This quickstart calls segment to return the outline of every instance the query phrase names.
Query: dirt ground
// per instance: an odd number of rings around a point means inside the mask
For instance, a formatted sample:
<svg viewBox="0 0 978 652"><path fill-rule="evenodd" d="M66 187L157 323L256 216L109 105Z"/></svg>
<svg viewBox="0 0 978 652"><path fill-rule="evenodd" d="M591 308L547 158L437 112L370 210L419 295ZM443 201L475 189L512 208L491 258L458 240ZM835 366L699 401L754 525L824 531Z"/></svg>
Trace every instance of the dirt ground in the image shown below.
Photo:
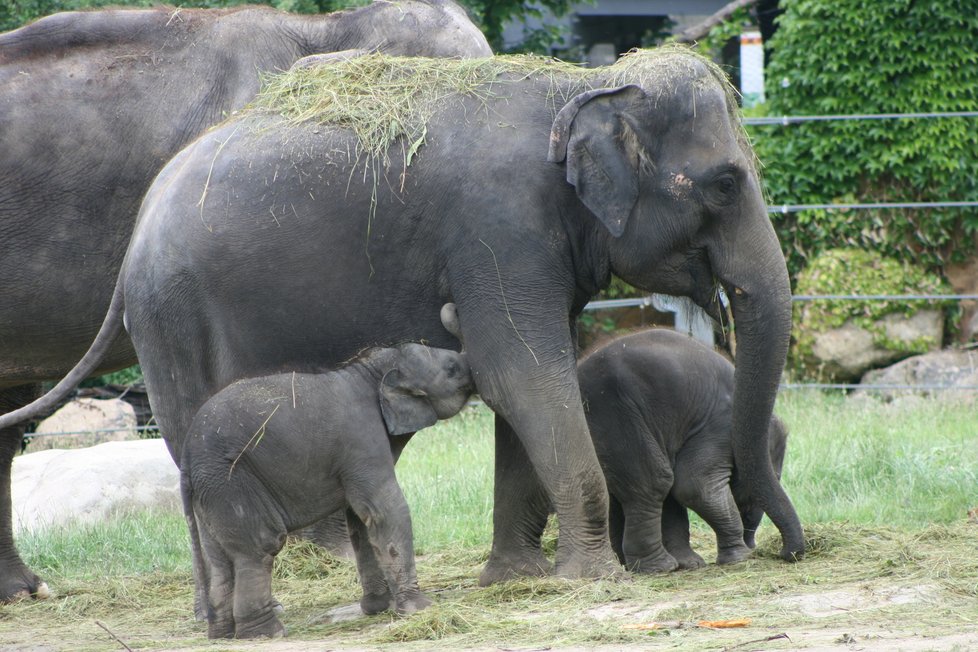
<svg viewBox="0 0 978 652"><path fill-rule="evenodd" d="M272 641L207 641L205 624L194 622L188 611L193 599L188 574L138 576L63 584L49 600L19 603L0 608L0 650L16 652L163 650L174 652L243 652L472 650L482 652L689 650L719 652L802 650L823 651L977 651L978 643L978 522L969 521L914 530L865 527L844 523L808 527L809 551L804 560L788 565L778 558L776 537L760 542L756 558L742 564L651 576L628 575L600 580L525 579L480 589L475 582L485 558L477 551L423 555L418 558L422 587L434 600L434 606L404 619L388 614L366 618L352 601L359 594L354 567L346 562L304 556L312 544L287 557L291 565L314 561L310 571L279 577L272 587L286 609L282 617L290 636ZM740 621L742 626L722 628L704 623Z"/></svg>

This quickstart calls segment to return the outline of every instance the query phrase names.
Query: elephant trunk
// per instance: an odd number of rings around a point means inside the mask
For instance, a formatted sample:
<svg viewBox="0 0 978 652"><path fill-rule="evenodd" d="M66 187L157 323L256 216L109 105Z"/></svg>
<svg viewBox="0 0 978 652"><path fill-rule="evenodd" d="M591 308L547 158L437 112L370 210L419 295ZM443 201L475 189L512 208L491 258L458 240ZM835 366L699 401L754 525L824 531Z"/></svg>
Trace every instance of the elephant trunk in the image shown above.
<svg viewBox="0 0 978 652"><path fill-rule="evenodd" d="M791 328L791 295L786 266L776 237L765 215L765 237L743 237L736 248L738 261L746 261L750 271L716 269L730 296L737 338L732 437L735 459L739 475L748 486L753 501L767 513L782 535L782 558L791 561L803 556L805 544L801 523L773 468L770 453L769 430L778 387L785 364Z"/></svg>

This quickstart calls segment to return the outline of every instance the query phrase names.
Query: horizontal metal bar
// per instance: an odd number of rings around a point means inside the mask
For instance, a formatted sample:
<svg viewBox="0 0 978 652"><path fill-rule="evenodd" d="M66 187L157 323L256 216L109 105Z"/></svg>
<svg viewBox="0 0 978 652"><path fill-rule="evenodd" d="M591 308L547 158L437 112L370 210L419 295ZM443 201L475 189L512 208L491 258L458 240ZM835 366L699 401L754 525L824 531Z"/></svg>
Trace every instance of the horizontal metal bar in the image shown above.
<svg viewBox="0 0 978 652"><path fill-rule="evenodd" d="M601 300L593 301L587 304L584 309L585 311L594 310L611 309L629 307L651 307L652 303L652 296L645 297L608 300Z"/></svg>
<svg viewBox="0 0 978 652"><path fill-rule="evenodd" d="M827 294L825 295L793 295L792 300L799 302L830 300L876 301L881 300L908 301L978 300L978 294L912 294L886 295L882 294L872 295L850 294ZM592 301L585 306L583 310L588 311L635 307L645 308L652 306L651 296L635 298Z"/></svg>
<svg viewBox="0 0 978 652"><path fill-rule="evenodd" d="M924 119L947 118L969 118L978 117L978 111L961 111L958 112L893 113L871 114L831 115L787 116L747 117L743 118L743 124L756 126L763 125L776 125L785 126L809 122L848 121L882 120L895 119Z"/></svg>
<svg viewBox="0 0 978 652"><path fill-rule="evenodd" d="M897 384L870 384L848 383L783 383L778 387L783 390L806 389L850 389L873 390L912 390L916 391L933 390L955 390L978 391L978 385L958 385L924 384L913 385Z"/></svg>
<svg viewBox="0 0 978 652"><path fill-rule="evenodd" d="M118 428L110 428L90 430L47 433L39 433L33 432L25 433L24 436L35 437L44 437L74 435L101 434L120 432L155 432L159 431L159 426L139 426L128 428L124 427Z"/></svg>
<svg viewBox="0 0 978 652"><path fill-rule="evenodd" d="M793 295L792 301L842 300L855 300L870 301L883 300L906 301L929 301L952 300L978 300L978 294L912 294L890 295L881 294L877 295L843 294L827 294L825 295Z"/></svg>
<svg viewBox="0 0 978 652"><path fill-rule="evenodd" d="M938 202L893 202L859 203L804 204L794 204L768 205L767 212L784 214L810 210L829 210L852 209L857 210L880 209L912 209L935 208L978 208L978 201L940 201Z"/></svg>

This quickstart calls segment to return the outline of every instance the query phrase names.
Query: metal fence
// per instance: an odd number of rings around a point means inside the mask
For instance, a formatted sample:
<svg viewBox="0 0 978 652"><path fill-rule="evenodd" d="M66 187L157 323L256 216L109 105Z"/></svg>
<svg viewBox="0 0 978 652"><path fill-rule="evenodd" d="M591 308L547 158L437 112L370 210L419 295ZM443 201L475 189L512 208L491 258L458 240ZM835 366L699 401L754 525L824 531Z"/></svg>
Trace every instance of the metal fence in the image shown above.
<svg viewBox="0 0 978 652"><path fill-rule="evenodd" d="M887 120L922 120L956 118L978 118L978 111L963 111L959 112L942 112L762 117L750 117L742 119L745 125L758 126L787 126L815 122ZM978 201L960 201L945 200L929 202L883 202L861 203L793 204L768 205L767 211L772 214L784 214L809 210L843 210L949 208L978 209ZM914 385L839 383L782 383L781 390L813 389L818 390L846 390L861 389L868 390L949 391L978 391L978 385L957 385L923 384ZM803 302L828 300L839 301L945 301L978 300L978 294L916 294L882 295L836 294L832 295L796 295L791 298L795 302ZM585 311L598 311L612 309L635 307L642 309L655 307L670 303L674 299L658 295L651 295L646 297L592 301L585 307ZM158 432L157 426L142 426L137 428L111 429L83 432L47 433L43 434L27 433L32 437L59 436L116 432L126 430L135 430L139 432ZM687 315L681 318L689 322L698 318Z"/></svg>

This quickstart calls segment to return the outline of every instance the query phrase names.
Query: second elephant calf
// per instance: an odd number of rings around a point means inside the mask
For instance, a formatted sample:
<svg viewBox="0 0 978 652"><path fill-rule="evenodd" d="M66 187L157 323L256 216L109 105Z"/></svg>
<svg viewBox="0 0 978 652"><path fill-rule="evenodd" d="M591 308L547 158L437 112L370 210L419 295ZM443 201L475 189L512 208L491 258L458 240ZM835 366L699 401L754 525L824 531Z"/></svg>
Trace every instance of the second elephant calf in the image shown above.
<svg viewBox="0 0 978 652"><path fill-rule="evenodd" d="M638 572L659 572L703 566L704 560L690 548L687 506L700 515L717 534L718 563L733 563L747 558L764 511L750 499L747 480L737 475L731 437L734 367L724 357L689 337L667 329L650 329L619 337L585 355L577 365L581 391L593 443L606 478L611 499L609 523L613 547L626 568ZM787 437L783 424L774 416L769 427L770 452L775 471L780 475Z"/></svg>
<svg viewBox="0 0 978 652"><path fill-rule="evenodd" d="M285 543L287 533L309 525L345 507L364 594L360 604L367 614L392 609L406 614L431 604L419 589L415 572L412 531L408 508L395 477L390 436L412 433L459 412L472 392L471 375L464 354L409 343L398 347L371 349L343 368L323 374L283 374L237 381L210 399L195 416L183 450L181 486L192 529L197 531L203 552L208 602L208 633L211 638L284 635L284 628L274 612L271 590L272 561Z"/></svg>

